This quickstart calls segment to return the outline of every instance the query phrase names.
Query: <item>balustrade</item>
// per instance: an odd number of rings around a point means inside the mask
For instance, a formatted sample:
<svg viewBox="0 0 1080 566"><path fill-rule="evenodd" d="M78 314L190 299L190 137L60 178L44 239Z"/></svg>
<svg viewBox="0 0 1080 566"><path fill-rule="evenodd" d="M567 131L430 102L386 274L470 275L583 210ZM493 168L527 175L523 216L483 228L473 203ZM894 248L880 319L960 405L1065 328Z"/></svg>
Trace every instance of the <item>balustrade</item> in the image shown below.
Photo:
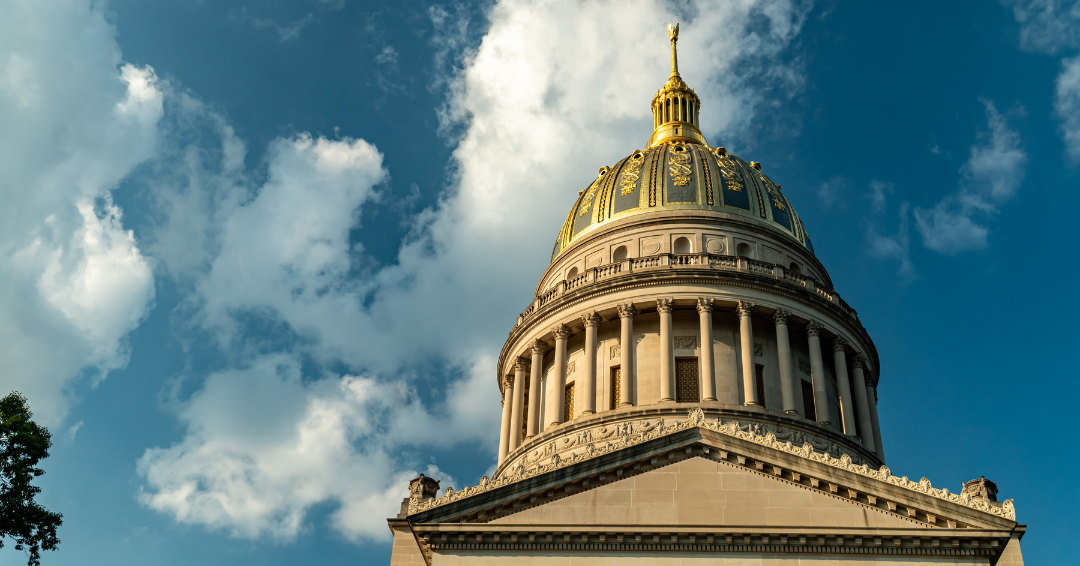
<svg viewBox="0 0 1080 566"><path fill-rule="evenodd" d="M677 268L693 266L705 267L722 271L745 271L757 275L771 277L801 287L806 291L815 294L836 305L853 318L857 318L857 313L833 291L824 288L810 276L792 272L781 265L742 257L707 254L664 254L630 259L625 261L592 268L583 274L562 282L540 295L518 318L516 324L520 325L536 313L538 309L550 304L568 291L580 289L599 280L622 274L648 270Z"/></svg>

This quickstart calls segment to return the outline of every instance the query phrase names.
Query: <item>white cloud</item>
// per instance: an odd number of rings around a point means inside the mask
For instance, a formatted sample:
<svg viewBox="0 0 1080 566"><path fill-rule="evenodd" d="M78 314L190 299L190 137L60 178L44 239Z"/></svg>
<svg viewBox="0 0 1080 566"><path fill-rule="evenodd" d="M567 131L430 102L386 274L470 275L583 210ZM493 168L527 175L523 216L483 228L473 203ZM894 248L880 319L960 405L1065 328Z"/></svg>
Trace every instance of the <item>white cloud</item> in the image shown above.
<svg viewBox="0 0 1080 566"><path fill-rule="evenodd" d="M1073 0L1017 0L1010 2L1003 1L1003 3L1012 3L1015 20L1021 24L1020 33L1020 45L1025 49L1055 54L1064 49L1080 47L1080 2Z"/></svg>
<svg viewBox="0 0 1080 566"><path fill-rule="evenodd" d="M768 91L779 98L799 87L799 71L779 58L804 21L805 8L783 0L733 3L699 2L684 7L694 18L681 18L656 1L543 3L513 0L497 3L488 16L490 27L480 46L460 60L450 55L464 46L468 22L433 8L441 68L456 68L455 75L434 80L452 87L442 115L445 127L461 132L454 154L453 184L435 208L420 212L395 264L374 270L349 240L364 202L397 195L375 191L385 175L378 152L364 141L291 138L271 145L266 183L255 187L245 171L226 172L225 151L214 150L214 160L177 167L168 195L158 197L166 211L155 244L172 274L191 281L198 319L236 359L236 368L213 374L180 411L186 436L171 447L147 450L138 467L146 482L142 502L182 521L226 530L238 536L289 539L303 530L306 510L323 501L342 505L332 518L335 529L349 537L386 537L384 518L394 514L415 463L395 452L402 446L454 445L480 441L494 451L499 418L498 392L492 372L499 347L517 313L527 305L560 224L578 192L598 170L644 145L651 131L649 100L668 75L669 46L663 23L682 19L681 73L703 98L702 116L707 136L738 143ZM437 360L449 375L459 369L466 376L431 391L432 404L426 408L414 394L410 376L419 360ZM252 315L294 334L287 346L243 331ZM354 375L299 376L301 355L329 367L349 366ZM186 254L175 242L192 229L206 260ZM422 160L417 166L442 167Z"/></svg>
<svg viewBox="0 0 1080 566"><path fill-rule="evenodd" d="M1055 111L1061 122L1061 130L1069 157L1075 162L1080 161L1080 56L1062 60L1062 70L1057 79L1055 91Z"/></svg>
<svg viewBox="0 0 1080 566"><path fill-rule="evenodd" d="M80 374L97 379L127 363L126 335L145 317L154 295L152 271L132 233L123 227L121 211L111 200L111 190L139 164L153 155L162 111L161 91L152 69L121 64L114 31L96 3L74 0L57 3L11 2L5 5L5 16L0 22L0 135L0 196L6 205L0 209L0 261L8 268L0 271L0 369L5 387L25 393L39 418L51 427L60 424L72 399L65 392Z"/></svg>
<svg viewBox="0 0 1080 566"><path fill-rule="evenodd" d="M983 224L998 212L999 206L1013 197L1023 181L1027 162L1026 152L1021 148L1019 134L1010 128L1004 116L999 113L991 101L984 101L990 131L979 135L980 141L971 147L969 159L961 169L961 187L956 193L946 196L931 209L916 208L913 213L925 246L936 251L949 254L986 247L989 229Z"/></svg>
<svg viewBox="0 0 1080 566"><path fill-rule="evenodd" d="M914 267L910 258L910 242L908 234L909 226L909 204L904 200L899 207L899 221L898 228L895 234L887 236L880 233L879 227L884 221L884 213L887 209L887 200L895 191L895 184L873 180L870 184L871 211L866 223L867 236L872 256L884 259L894 259L899 261L898 273L905 276L910 277L914 275Z"/></svg>

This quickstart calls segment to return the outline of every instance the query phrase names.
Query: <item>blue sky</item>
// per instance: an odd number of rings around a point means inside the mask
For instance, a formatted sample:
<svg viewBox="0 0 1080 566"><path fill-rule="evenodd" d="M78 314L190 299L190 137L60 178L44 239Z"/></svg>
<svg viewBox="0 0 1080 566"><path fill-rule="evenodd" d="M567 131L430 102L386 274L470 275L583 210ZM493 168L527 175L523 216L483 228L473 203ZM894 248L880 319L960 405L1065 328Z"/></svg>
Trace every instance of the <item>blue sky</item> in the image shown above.
<svg viewBox="0 0 1080 566"><path fill-rule="evenodd" d="M405 1L392 6L340 0L248 1L0 1L0 262L0 389L23 391L57 442L42 478L42 502L64 514L60 551L45 555L45 564L386 564L390 545L384 518L395 514L409 478L421 471L459 487L487 474L495 458L499 408L493 361L514 318L529 302L564 214L596 170L642 147L650 135L649 99L667 75L666 22L682 21L680 64L683 77L701 95L703 129L710 142L761 163L796 205L840 294L858 311L881 356L880 410L887 460L893 471L952 489L981 474L993 479L1031 529L1022 544L1031 563L1064 562L1066 529L1080 520L1076 491L1063 471L1076 467L1070 438L1077 328L1075 221L1080 140L1080 5L1075 2L800 3L790 0L442 4ZM5 546L0 563L20 563L21 554Z"/></svg>

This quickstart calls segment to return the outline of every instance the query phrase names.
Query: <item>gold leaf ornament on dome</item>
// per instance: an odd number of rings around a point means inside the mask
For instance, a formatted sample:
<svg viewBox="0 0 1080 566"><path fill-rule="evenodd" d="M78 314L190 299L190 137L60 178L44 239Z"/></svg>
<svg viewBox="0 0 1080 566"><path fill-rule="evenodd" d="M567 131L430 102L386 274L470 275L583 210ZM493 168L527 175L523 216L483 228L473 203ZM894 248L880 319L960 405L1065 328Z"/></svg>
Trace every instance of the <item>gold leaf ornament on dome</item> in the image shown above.
<svg viewBox="0 0 1080 566"><path fill-rule="evenodd" d="M669 170L674 186L688 186L691 178L692 170L690 165L691 159L690 154L685 145L681 144L673 144L669 156Z"/></svg>
<svg viewBox="0 0 1080 566"><path fill-rule="evenodd" d="M737 192L742 192L743 188L743 179L740 172L723 147L713 149L713 152L716 156L723 177L727 183L727 188L732 191Z"/></svg>
<svg viewBox="0 0 1080 566"><path fill-rule="evenodd" d="M620 186L620 196L632 194L638 182L644 162L644 154L638 151L633 154L620 176L619 184Z"/></svg>
<svg viewBox="0 0 1080 566"><path fill-rule="evenodd" d="M604 174L609 170L606 166L600 169L598 176L590 186L581 202L582 202L579 212L579 217L587 214L591 205Z"/></svg>

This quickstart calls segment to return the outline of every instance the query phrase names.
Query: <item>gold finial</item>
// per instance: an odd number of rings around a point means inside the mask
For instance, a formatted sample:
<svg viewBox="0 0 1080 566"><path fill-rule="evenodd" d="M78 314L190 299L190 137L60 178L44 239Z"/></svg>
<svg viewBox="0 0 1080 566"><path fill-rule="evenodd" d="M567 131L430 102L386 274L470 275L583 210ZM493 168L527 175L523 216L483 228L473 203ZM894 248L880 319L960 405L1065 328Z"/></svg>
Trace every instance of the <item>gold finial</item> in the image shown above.
<svg viewBox="0 0 1080 566"><path fill-rule="evenodd" d="M679 76L677 60L677 50L676 45L678 40L679 24L677 23L673 26L669 21L668 26L668 31L672 49L671 64L672 67L671 76Z"/></svg>
<svg viewBox="0 0 1080 566"><path fill-rule="evenodd" d="M667 28L671 45L671 75L653 98L652 107L654 130L647 147L652 147L660 143L681 142L708 145L699 128L699 119L700 99L693 90L679 76L677 53L677 44L680 25L668 23Z"/></svg>

